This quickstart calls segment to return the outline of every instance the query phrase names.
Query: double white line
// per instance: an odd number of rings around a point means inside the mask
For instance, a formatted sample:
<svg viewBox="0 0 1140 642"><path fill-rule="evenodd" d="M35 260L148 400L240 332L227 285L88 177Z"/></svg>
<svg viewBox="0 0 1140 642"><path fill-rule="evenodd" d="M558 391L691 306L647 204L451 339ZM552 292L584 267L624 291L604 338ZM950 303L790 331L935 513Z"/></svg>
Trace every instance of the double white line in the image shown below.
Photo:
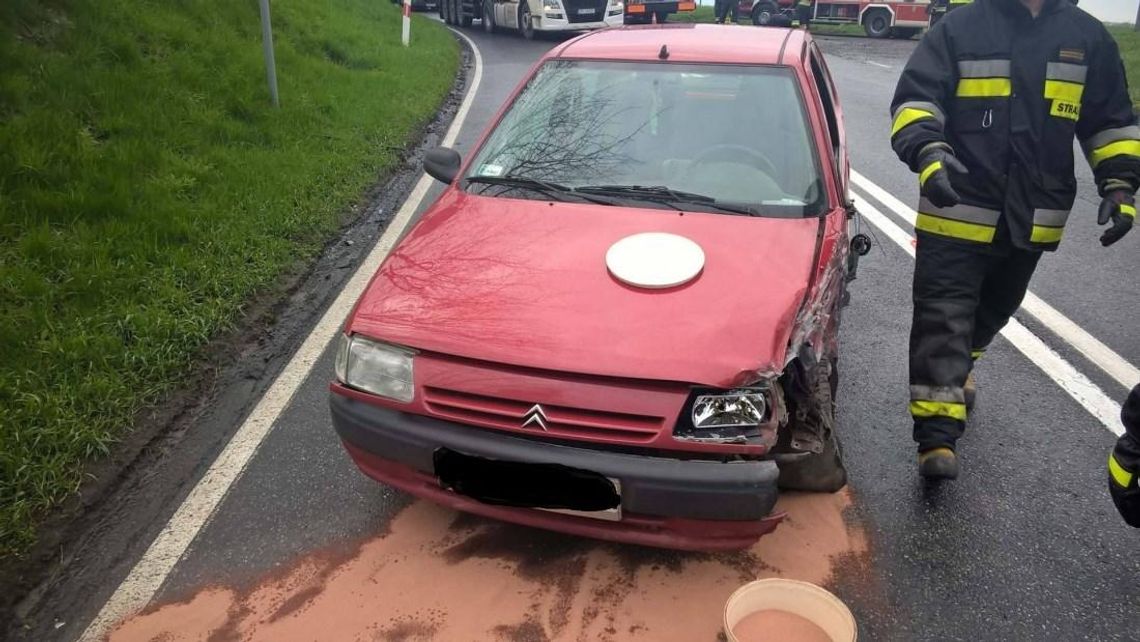
<svg viewBox="0 0 1140 642"><path fill-rule="evenodd" d="M1123 431L1120 421L1120 405L1108 396L1093 382L1016 319L1011 319L1001 334L1113 434L1120 435ZM1127 390L1140 383L1140 370L1030 291L1025 298L1021 310L1033 317L1061 340L1070 345ZM913 258L915 253L912 236L871 203L875 200L913 227L917 213L891 194L857 172L851 171L851 179L861 200L856 206L866 220L880 230Z"/></svg>

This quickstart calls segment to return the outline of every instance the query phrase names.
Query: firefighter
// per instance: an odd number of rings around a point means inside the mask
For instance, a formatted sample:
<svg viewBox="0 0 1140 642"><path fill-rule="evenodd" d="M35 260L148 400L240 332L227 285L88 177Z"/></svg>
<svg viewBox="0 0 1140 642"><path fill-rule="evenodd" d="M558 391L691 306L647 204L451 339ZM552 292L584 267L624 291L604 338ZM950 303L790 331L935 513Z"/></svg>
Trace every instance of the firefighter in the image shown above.
<svg viewBox="0 0 1140 642"><path fill-rule="evenodd" d="M1108 465L1109 475L1109 490L1115 504L1125 521L1131 526L1140 528L1140 385L1137 385L1131 392L1122 410L1122 421L1126 432L1117 441L1114 451L1110 453Z"/></svg>
<svg viewBox="0 0 1140 642"><path fill-rule="evenodd" d="M797 28L801 27L805 29L809 29L813 11L813 4L814 0L798 0L796 6L794 18L792 22L792 27Z"/></svg>
<svg viewBox="0 0 1140 642"><path fill-rule="evenodd" d="M1135 216L1134 194L1140 183L1140 140L1117 45L1101 23L1066 0L977 0L941 20L918 45L900 78L892 104L892 145L902 161L918 174L921 195L916 222L917 247L913 291L914 308L910 346L910 404L921 475L930 478L955 478L959 472L955 449L974 399L973 365L1020 304L1041 254L1057 248L1076 195L1072 141L1075 134L1092 168L1101 199L1097 222L1109 226L1099 240L1107 247L1129 232Z"/></svg>
<svg viewBox="0 0 1140 642"><path fill-rule="evenodd" d="M733 24L737 23L737 4L738 0L715 0L714 7L715 19L717 24L725 24L729 18Z"/></svg>

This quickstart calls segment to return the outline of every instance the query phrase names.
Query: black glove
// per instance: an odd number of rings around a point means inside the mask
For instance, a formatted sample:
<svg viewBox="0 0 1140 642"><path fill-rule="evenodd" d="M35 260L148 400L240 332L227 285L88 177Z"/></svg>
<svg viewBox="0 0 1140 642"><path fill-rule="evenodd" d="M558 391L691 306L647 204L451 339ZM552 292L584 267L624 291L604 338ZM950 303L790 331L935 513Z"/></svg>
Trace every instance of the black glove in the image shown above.
<svg viewBox="0 0 1140 642"><path fill-rule="evenodd" d="M1135 528L1140 528L1140 490L1137 473L1129 471L1121 465L1115 454L1109 454L1109 477L1108 481L1110 494L1116 507L1126 523Z"/></svg>
<svg viewBox="0 0 1140 642"><path fill-rule="evenodd" d="M1112 226L1102 235L1100 240L1103 246L1110 246L1122 238L1132 228L1136 213L1134 196L1130 190L1122 189L1116 189L1105 193L1099 208L1098 219L1098 224L1103 226L1112 221Z"/></svg>
<svg viewBox="0 0 1140 642"><path fill-rule="evenodd" d="M937 207L949 207L958 204L961 199L951 185L950 172L960 176L968 175L968 170L955 156L949 147L938 143L929 147L920 154L918 162L920 182L920 192L926 197Z"/></svg>
<svg viewBox="0 0 1140 642"><path fill-rule="evenodd" d="M1121 419L1126 433L1120 437L1113 452L1109 454L1108 471L1108 480L1110 493L1119 512L1129 525L1140 528L1140 488L1138 482L1140 463L1140 385L1136 385L1122 407Z"/></svg>

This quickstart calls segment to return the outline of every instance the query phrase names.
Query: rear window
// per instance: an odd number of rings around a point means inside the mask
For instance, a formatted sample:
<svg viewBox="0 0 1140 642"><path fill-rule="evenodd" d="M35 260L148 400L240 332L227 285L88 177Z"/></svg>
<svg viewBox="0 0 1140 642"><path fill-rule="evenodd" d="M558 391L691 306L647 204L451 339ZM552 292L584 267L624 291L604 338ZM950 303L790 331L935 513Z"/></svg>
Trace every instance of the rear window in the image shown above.
<svg viewBox="0 0 1140 642"><path fill-rule="evenodd" d="M573 188L604 185L660 187L710 197L721 203L738 205L762 216L797 217L818 215L827 207L800 89L791 70L779 67L580 61L551 61L542 66L517 98L474 159L467 177L514 177L539 180ZM469 189L494 194L487 186L470 184ZM512 193L512 197L544 198L541 194Z"/></svg>

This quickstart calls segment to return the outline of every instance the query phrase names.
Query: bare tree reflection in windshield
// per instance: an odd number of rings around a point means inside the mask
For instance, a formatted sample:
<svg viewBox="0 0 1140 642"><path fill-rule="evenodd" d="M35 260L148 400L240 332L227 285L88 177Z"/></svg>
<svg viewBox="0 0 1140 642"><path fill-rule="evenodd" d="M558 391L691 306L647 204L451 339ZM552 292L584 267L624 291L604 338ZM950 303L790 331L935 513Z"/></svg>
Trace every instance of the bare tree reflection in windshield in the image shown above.
<svg viewBox="0 0 1140 642"><path fill-rule="evenodd" d="M557 61L542 70L532 83L534 90L526 93L517 107L517 117L510 121L508 134L497 138L481 155L492 160L492 173L507 176L519 176L549 181L574 176L575 182L586 183L602 179L636 160L629 152L630 143L648 124L651 114L648 110L640 110L637 104L620 104L618 99L624 92L620 90L621 81L629 79L615 74L593 74L592 78L568 71L571 62ZM589 92L585 90L584 81L596 84Z"/></svg>

